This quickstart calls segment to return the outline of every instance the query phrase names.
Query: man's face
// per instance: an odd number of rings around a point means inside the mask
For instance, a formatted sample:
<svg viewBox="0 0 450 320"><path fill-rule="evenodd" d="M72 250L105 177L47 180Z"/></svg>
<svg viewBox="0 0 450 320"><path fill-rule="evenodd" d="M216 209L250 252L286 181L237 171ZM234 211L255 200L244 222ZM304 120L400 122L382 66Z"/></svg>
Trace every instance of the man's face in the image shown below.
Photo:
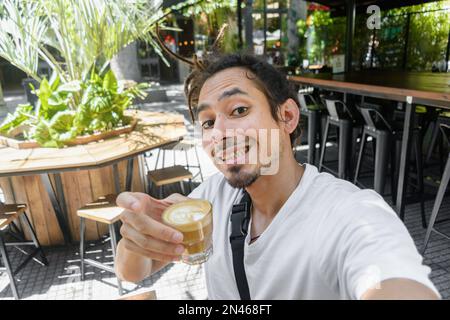
<svg viewBox="0 0 450 320"><path fill-rule="evenodd" d="M269 104L264 94L249 77L249 71L243 68L234 67L220 71L205 82L200 92L197 113L202 132L203 147L216 166L224 175L231 186L241 188L251 185L261 174L262 168L279 160L282 153L282 139L286 137L280 129L279 123L272 117ZM272 138L275 132L277 139Z"/></svg>

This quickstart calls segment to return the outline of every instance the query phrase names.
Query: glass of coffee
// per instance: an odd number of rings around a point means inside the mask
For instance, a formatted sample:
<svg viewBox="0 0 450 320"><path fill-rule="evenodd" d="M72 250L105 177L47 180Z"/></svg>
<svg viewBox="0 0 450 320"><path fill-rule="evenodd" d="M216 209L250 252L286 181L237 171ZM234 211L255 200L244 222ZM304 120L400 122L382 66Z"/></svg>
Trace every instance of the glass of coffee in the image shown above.
<svg viewBox="0 0 450 320"><path fill-rule="evenodd" d="M190 199L171 205L163 212L162 221L167 225L179 231L183 234L183 244L186 250L182 255L182 261L188 264L200 264L206 261L212 253L212 230L213 226L212 215L212 206L210 202L203 200Z"/></svg>

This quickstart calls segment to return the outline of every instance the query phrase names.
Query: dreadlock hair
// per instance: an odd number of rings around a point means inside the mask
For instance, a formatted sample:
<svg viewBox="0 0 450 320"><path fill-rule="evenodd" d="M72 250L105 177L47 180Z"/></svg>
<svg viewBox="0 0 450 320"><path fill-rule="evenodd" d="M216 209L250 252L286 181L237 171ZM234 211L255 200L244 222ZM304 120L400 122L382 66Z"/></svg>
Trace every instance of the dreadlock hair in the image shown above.
<svg viewBox="0 0 450 320"><path fill-rule="evenodd" d="M160 41L160 43L164 50L174 57L190 65L192 69L185 81L184 88L192 121L196 121L196 109L200 91L206 81L211 77L221 71L235 67L239 67L248 70L247 77L254 82L258 89L262 91L268 101L273 119L277 121L284 121L279 116L278 110L285 101L292 98L300 109L300 105L297 95L293 85L290 84L285 75L270 64L262 59L252 54L244 53L222 54L220 51L220 40L222 39L226 25L221 28L221 29L210 51L201 58L194 55L191 61L172 52ZM301 124L299 120L296 128L290 135L291 146L294 142L301 134Z"/></svg>

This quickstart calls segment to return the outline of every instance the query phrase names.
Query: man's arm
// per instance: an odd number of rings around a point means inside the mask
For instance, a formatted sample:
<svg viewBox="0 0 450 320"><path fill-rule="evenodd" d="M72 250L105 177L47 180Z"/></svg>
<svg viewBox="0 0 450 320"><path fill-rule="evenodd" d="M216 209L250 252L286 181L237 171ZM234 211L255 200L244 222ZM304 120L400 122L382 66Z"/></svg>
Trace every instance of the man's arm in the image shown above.
<svg viewBox="0 0 450 320"><path fill-rule="evenodd" d="M117 247L117 258L115 264L115 272L118 278L122 280L137 283L148 277L154 273L158 271L169 264L171 262L152 260L152 259L136 253L136 251L127 249L124 242L120 241Z"/></svg>
<svg viewBox="0 0 450 320"><path fill-rule="evenodd" d="M422 284L416 281L408 279L402 278L395 278L383 281L379 284L379 288L373 288L366 291L361 297L362 300L431 300L435 300L439 298L433 290Z"/></svg>

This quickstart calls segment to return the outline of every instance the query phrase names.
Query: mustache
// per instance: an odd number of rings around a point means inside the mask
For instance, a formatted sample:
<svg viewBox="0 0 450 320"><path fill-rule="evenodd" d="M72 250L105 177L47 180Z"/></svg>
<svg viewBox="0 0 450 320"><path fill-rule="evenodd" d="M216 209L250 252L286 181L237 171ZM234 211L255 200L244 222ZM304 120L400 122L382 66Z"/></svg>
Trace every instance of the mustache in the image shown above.
<svg viewBox="0 0 450 320"><path fill-rule="evenodd" d="M230 136L228 137L224 137L221 141L214 143L211 148L211 154L214 158L218 154L222 154L228 152L235 152L239 150L248 150L251 146L255 145L257 141L253 137L247 136Z"/></svg>

